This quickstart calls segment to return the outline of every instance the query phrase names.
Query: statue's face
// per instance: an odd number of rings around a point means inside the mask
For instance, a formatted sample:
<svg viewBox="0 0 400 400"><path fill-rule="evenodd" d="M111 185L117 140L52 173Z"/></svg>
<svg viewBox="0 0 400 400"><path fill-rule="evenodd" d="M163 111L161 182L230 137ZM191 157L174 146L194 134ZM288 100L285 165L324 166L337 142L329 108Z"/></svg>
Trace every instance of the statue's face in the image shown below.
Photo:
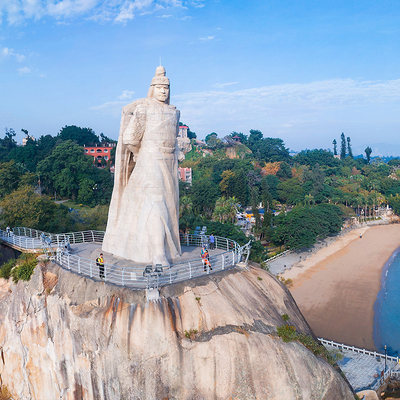
<svg viewBox="0 0 400 400"><path fill-rule="evenodd" d="M164 103L166 102L169 96L169 86L167 85L162 85L158 84L160 85L155 85L153 91L153 97L158 101Z"/></svg>

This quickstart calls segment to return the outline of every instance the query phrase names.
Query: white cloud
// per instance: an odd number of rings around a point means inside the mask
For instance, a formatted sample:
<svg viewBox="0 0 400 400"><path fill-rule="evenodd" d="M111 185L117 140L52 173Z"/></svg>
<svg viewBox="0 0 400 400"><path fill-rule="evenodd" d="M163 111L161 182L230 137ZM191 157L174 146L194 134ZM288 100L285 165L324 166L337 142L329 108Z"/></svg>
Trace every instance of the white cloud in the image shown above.
<svg viewBox="0 0 400 400"><path fill-rule="evenodd" d="M205 3L204 0L192 0L191 3L192 6L197 8L201 8L205 7Z"/></svg>
<svg viewBox="0 0 400 400"><path fill-rule="evenodd" d="M212 131L226 134L233 130L246 132L250 129L261 129L267 135L280 136L290 141L291 146L307 133L312 135L314 143L325 135L347 127L354 132L376 125L376 131L383 131L384 124L396 126L400 123L400 115L393 112L400 106L400 79L384 81L365 81L349 79L334 79L306 83L271 85L239 90L228 91L223 89L188 93L173 96L172 102L181 110L182 119L190 122L190 126L202 136ZM366 140L360 131L360 141Z"/></svg>
<svg viewBox="0 0 400 400"><path fill-rule="evenodd" d="M25 66L25 67L18 68L17 70L19 74L23 74L22 75L31 73L31 69L30 68Z"/></svg>
<svg viewBox="0 0 400 400"><path fill-rule="evenodd" d="M214 87L221 89L223 89L223 88L235 85L236 85L240 82L235 81L233 82L218 83L214 84Z"/></svg>
<svg viewBox="0 0 400 400"><path fill-rule="evenodd" d="M210 36L200 37L199 40L202 41L207 41L214 40L215 38L215 36L209 35Z"/></svg>
<svg viewBox="0 0 400 400"><path fill-rule="evenodd" d="M91 110L104 110L109 111L114 114L119 113L120 113L122 106L126 105L130 100L132 100L134 93L134 91L128 90L123 90L121 94L119 96L118 95L116 100L108 101L102 104L90 107Z"/></svg>
<svg viewBox="0 0 400 400"><path fill-rule="evenodd" d="M25 60L25 56L16 52L15 50L7 47L3 47L0 54L3 58L13 58L18 62L22 62Z"/></svg>
<svg viewBox="0 0 400 400"><path fill-rule="evenodd" d="M123 90L121 94L121 95L118 96L118 99L123 100L128 100L132 99L134 92L135 91L129 90Z"/></svg>
<svg viewBox="0 0 400 400"><path fill-rule="evenodd" d="M93 9L97 4L99 0L62 0L57 2L53 0L47 2L47 7L46 12L47 10L48 15L56 17L68 17L73 15L82 14L88 11Z"/></svg>
<svg viewBox="0 0 400 400"><path fill-rule="evenodd" d="M9 24L14 24L22 22L27 19L31 19L38 20L45 17L52 17L60 20L82 16L88 19L99 21L113 21L125 24L134 18L136 13L143 15L155 13L162 13L161 17L165 18L169 15L173 15L169 12L175 9L185 9L189 7L198 7L202 2L186 0L183 1L179 0L0 0L0 25L2 20L2 15L6 18Z"/></svg>

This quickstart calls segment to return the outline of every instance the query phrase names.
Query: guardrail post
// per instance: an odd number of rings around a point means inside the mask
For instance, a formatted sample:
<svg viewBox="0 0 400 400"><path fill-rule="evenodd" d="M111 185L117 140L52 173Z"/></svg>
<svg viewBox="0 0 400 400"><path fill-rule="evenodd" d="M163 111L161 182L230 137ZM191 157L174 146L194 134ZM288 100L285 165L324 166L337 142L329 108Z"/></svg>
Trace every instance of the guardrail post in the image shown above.
<svg viewBox="0 0 400 400"><path fill-rule="evenodd" d="M232 266L235 265L235 254L233 250L232 253Z"/></svg>
<svg viewBox="0 0 400 400"><path fill-rule="evenodd" d="M70 256L68 253L67 258L67 264L69 271L71 269L70 266Z"/></svg>
<svg viewBox="0 0 400 400"><path fill-rule="evenodd" d="M188 247L189 245L189 236L190 235L186 234L186 241Z"/></svg>
<svg viewBox="0 0 400 400"><path fill-rule="evenodd" d="M189 277L192 278L192 272L191 263L190 262L188 263L189 267Z"/></svg>
<svg viewBox="0 0 400 400"><path fill-rule="evenodd" d="M92 241L95 242L94 233L92 229L91 233L92 235Z"/></svg>
<svg viewBox="0 0 400 400"><path fill-rule="evenodd" d="M221 255L222 261L222 270L226 269L225 268L225 259L223 254Z"/></svg>
<svg viewBox="0 0 400 400"><path fill-rule="evenodd" d="M26 236L26 228L24 226L23 230L24 228L24 236Z"/></svg>

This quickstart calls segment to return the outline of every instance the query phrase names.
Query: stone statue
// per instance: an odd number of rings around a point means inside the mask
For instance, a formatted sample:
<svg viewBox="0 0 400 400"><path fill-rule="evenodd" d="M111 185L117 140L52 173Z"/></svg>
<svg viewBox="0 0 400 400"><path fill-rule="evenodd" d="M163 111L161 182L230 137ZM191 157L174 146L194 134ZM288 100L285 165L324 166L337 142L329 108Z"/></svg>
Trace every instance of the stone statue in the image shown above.
<svg viewBox="0 0 400 400"><path fill-rule="evenodd" d="M151 264L168 265L181 254L179 235L179 208L177 135L180 112L173 106L169 104L170 95L169 80L165 75L165 68L159 65L152 80L147 98L138 100L124 107L122 113L119 138L116 153L114 187L109 211L107 227L102 247L104 251L144 265Z"/></svg>

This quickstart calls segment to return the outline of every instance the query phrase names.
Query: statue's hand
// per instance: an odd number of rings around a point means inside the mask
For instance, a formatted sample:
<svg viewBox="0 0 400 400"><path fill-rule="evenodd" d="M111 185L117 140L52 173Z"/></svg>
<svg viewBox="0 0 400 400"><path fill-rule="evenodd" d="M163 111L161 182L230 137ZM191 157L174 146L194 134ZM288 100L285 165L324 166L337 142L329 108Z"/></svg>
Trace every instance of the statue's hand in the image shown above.
<svg viewBox="0 0 400 400"><path fill-rule="evenodd" d="M133 154L134 158L135 160L136 158L136 157L139 151L139 146L140 148L139 142L137 145L129 144L127 146L129 150Z"/></svg>

